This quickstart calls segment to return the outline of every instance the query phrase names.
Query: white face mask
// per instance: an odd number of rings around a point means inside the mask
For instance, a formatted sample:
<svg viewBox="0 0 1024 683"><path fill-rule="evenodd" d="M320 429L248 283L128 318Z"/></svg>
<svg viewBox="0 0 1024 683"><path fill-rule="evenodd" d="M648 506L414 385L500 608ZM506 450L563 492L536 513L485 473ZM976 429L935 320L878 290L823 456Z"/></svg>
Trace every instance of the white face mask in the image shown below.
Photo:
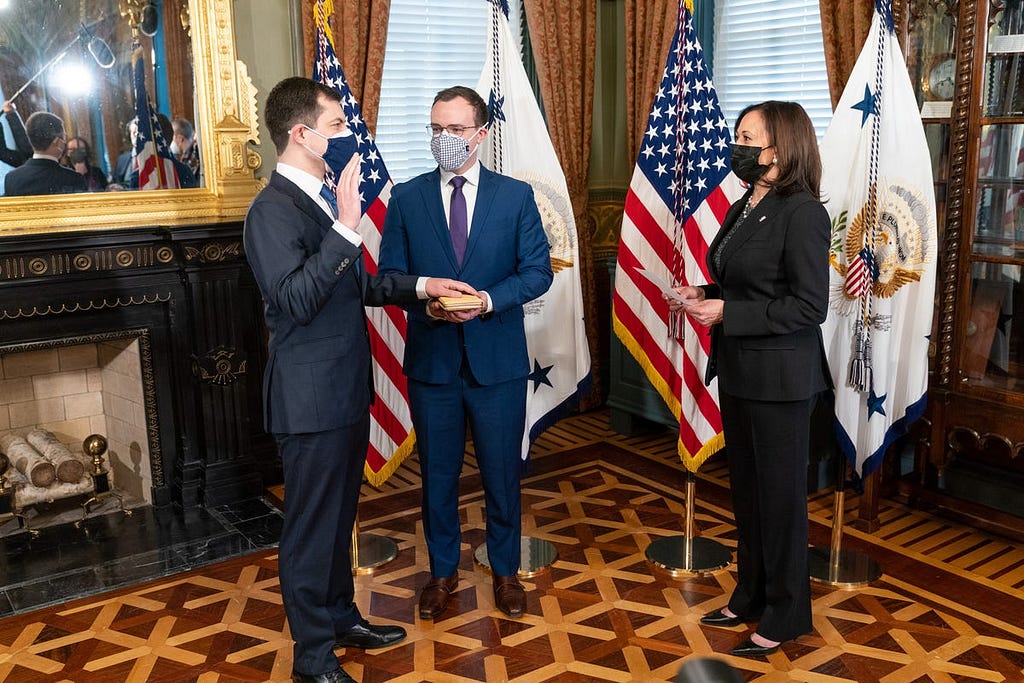
<svg viewBox="0 0 1024 683"><path fill-rule="evenodd" d="M442 130L440 134L431 137L431 151L435 160L441 169L449 172L457 170L467 163L470 158L478 149L479 145L470 150L469 141L459 136L453 135L446 130ZM471 140L486 126L480 126L469 140Z"/></svg>

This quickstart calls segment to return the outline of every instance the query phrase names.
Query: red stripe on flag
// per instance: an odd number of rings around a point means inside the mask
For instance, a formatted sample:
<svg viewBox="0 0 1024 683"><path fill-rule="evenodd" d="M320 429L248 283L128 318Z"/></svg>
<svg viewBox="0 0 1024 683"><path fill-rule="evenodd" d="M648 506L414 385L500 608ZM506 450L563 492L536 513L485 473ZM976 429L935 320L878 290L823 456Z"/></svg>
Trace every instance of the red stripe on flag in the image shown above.
<svg viewBox="0 0 1024 683"><path fill-rule="evenodd" d="M632 190L627 193L625 208L625 213L644 239L650 246L654 254L658 256L668 272L672 272L671 257L675 249L671 239L666 233L660 222L652 216L647 207Z"/></svg>
<svg viewBox="0 0 1024 683"><path fill-rule="evenodd" d="M671 361L665 354L660 344L655 341L650 331L635 314L628 304L623 299L617 291L613 301L615 315L638 343L656 373L665 380L673 396L679 397L681 384L681 379ZM678 343L672 340L673 344Z"/></svg>

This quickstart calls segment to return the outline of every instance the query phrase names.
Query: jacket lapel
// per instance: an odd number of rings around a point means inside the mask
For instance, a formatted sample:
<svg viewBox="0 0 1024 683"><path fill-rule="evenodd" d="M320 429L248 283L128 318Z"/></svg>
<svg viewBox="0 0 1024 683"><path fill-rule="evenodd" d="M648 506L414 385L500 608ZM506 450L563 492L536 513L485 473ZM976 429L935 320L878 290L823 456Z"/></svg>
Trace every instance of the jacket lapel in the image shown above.
<svg viewBox="0 0 1024 683"><path fill-rule="evenodd" d="M473 219L471 224L467 246L462 265L468 263L475 247L482 239L481 235L485 232L489 223L487 219L496 194L497 184L494 173L481 165L476 199L473 211Z"/></svg>
<svg viewBox="0 0 1024 683"><path fill-rule="evenodd" d="M455 257L441 195L440 186L440 171L436 168L435 171L425 177L419 188L422 204L426 209L428 221L452 267L455 271L459 270Z"/></svg>
<svg viewBox="0 0 1024 683"><path fill-rule="evenodd" d="M745 242L771 222L780 209L783 201L774 190L770 190L750 212L744 221L730 229L736 232L724 246L720 258L723 273L717 273L722 276L727 266L728 260ZM750 195L749 191L743 201L732 208L731 212L735 210L737 218Z"/></svg>
<svg viewBox="0 0 1024 683"><path fill-rule="evenodd" d="M274 171L271 176L269 184L284 194L291 198L297 209L308 216L324 233L333 223L330 218L318 204L291 181Z"/></svg>

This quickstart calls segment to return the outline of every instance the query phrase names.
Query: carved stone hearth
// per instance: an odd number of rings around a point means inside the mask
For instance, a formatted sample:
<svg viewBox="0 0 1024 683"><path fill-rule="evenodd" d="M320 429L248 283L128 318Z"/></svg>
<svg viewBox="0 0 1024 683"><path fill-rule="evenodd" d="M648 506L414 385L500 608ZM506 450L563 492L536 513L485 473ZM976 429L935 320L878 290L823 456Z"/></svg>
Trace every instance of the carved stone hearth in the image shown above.
<svg viewBox="0 0 1024 683"><path fill-rule="evenodd" d="M281 481L272 439L261 431L260 381L265 363L261 300L241 251L241 224L168 229L148 228L0 238L0 356L70 338L100 338L131 334L141 338L140 352L149 353L146 406L153 504L159 506L171 503L217 505L259 495L265 484ZM0 432L10 428L0 412Z"/></svg>

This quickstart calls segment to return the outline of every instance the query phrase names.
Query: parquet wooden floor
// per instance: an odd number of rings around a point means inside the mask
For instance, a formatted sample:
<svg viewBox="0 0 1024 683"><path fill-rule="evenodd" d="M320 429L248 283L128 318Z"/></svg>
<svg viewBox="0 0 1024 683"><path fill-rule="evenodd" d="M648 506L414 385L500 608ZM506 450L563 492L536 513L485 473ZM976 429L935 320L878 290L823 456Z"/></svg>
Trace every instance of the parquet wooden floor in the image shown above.
<svg viewBox="0 0 1024 683"><path fill-rule="evenodd" d="M871 554L883 566L883 578L866 588L846 591L814 586L814 632L791 642L765 660L750 660L721 655L747 635L748 628L719 629L699 625L699 616L724 604L735 582L734 566L705 577L675 579L647 564L643 551L652 539L682 532L682 474L670 432L626 438L609 432L606 413L596 412L566 420L540 438L524 488L524 531L555 543L560 556L551 569L527 581L528 615L513 621L494 609L489 577L471 558L484 533L481 486L471 456L460 487L464 539L460 587L446 614L435 622L421 622L415 614L417 591L429 574L418 509L418 464L412 460L380 490L365 489L360 510L362 530L388 535L399 543L399 557L373 575L357 577L359 606L374 622L403 624L410 638L386 651L338 651L345 668L359 681L670 681L685 659L717 655L736 667L747 681L1024 681L1024 554L1011 543L886 502L881 531L869 535L847 528L844 546ZM129 681L223 683L288 680L292 653L278 586L275 551L265 551L202 569L0 621L0 681L63 682ZM697 484L697 520L700 534L735 548L724 465L717 456L706 464ZM810 498L811 543L828 544L832 496L827 493ZM850 496L848 518L855 516L857 498Z"/></svg>

